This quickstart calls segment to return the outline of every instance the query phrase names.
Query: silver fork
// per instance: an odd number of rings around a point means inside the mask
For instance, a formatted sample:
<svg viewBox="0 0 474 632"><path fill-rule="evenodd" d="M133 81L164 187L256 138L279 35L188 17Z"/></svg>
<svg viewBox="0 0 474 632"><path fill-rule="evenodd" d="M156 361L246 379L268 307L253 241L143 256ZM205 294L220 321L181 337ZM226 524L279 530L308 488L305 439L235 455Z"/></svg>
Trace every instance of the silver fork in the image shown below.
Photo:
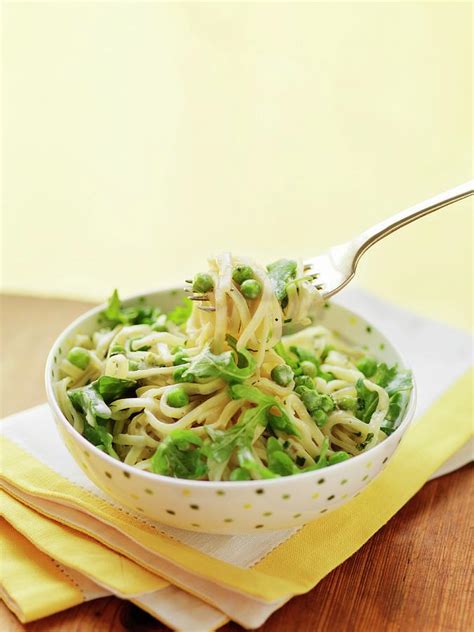
<svg viewBox="0 0 474 632"><path fill-rule="evenodd" d="M388 218L365 231L353 240L333 247L325 253L304 262L305 273L316 276L317 288L321 290L323 298L328 299L345 287L354 277L359 260L366 251L378 241L402 227L443 207L458 201L474 194L474 179L415 205Z"/></svg>

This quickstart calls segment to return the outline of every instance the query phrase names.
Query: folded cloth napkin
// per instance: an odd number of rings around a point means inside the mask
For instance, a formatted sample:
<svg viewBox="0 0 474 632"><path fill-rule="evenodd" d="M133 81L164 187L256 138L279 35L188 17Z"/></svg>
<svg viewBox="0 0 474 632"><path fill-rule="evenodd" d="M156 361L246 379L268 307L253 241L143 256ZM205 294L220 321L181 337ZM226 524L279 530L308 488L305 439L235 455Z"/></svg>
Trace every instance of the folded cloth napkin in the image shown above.
<svg viewBox="0 0 474 632"><path fill-rule="evenodd" d="M4 520L0 520L0 539L3 553L2 584L0 588L0 596L9 607L23 623L50 615L68 608L100 597L109 596L114 593L92 581L85 575L70 567L62 564L42 552ZM198 599L162 580L163 587L153 592L136 597L128 597L131 601L167 625L177 630L191 630L195 631L215 629L227 620L225 616Z"/></svg>
<svg viewBox="0 0 474 632"><path fill-rule="evenodd" d="M182 589L174 588L174 599L191 612L193 608L185 599L194 599L195 613L188 629L202 630L216 628L226 620L222 613L247 627L257 627L274 611L294 595L308 591L324 576L359 548L408 500L439 467L466 443L473 433L470 424L471 391L468 370L472 363L470 335L399 309L361 291L345 292L341 302L359 311L384 331L404 353L415 372L418 384L420 417L385 470L362 494L334 512L298 530L247 536L215 536L184 532L152 522L119 507L89 481L75 464L59 439L47 408L40 407L14 415L2 422L2 485L5 491L2 503L6 520L41 551L105 589L136 602L148 599L142 606L176 629L187 629L172 615L175 609L170 600L165 617L159 610L159 595L171 587L152 583L162 577ZM79 567L73 537L81 537L108 553L98 555L114 555L136 566L133 571L111 579L90 554L88 564ZM25 620L40 616L35 609L17 596L16 612L22 610ZM57 529L51 536L51 524Z"/></svg>

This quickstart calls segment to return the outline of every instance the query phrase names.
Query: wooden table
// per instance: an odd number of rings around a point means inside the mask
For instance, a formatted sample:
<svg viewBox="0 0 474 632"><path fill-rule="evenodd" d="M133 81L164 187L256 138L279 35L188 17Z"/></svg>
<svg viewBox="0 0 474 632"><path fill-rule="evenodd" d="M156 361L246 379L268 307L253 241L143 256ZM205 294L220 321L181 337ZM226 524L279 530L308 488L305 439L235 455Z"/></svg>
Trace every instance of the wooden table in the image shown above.
<svg viewBox="0 0 474 632"><path fill-rule="evenodd" d="M472 540L470 536L473 510L473 468L468 466L456 472L429 483L383 528L356 554L333 572L308 594L294 599L272 616L260 630L276 632L312 632L316 630L355 631L467 631L474 620L474 611L470 591ZM2 301L2 416L44 402L43 371L45 357L52 342L65 325L90 306L81 302L13 296L3 296ZM23 627L4 605L0 604L0 631L56 632L161 631L169 629L127 602L111 597L84 604ZM222 628L223 632L235 632L241 629L237 624L230 624Z"/></svg>

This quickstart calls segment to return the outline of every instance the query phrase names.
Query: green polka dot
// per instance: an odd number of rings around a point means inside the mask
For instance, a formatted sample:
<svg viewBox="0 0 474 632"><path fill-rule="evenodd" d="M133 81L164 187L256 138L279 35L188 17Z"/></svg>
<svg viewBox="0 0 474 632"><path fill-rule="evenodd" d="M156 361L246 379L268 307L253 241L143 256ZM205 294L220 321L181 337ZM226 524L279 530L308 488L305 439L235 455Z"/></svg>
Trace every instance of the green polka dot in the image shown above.
<svg viewBox="0 0 474 632"><path fill-rule="evenodd" d="M259 525L255 525L255 527L256 529L263 528L264 525L262 524L257 524Z"/></svg>
<svg viewBox="0 0 474 632"><path fill-rule="evenodd" d="M131 476L129 472L125 471L123 471L123 473L124 477L129 478L131 477L129 476Z"/></svg>
<svg viewBox="0 0 474 632"><path fill-rule="evenodd" d="M318 480L317 483L318 484L320 485L324 483L326 481L324 480L326 479L322 478Z"/></svg>
<svg viewBox="0 0 474 632"><path fill-rule="evenodd" d="M379 348L381 349L379 350L383 350L385 349L385 345L384 343L380 343Z"/></svg>
<svg viewBox="0 0 474 632"><path fill-rule="evenodd" d="M199 510L199 505L193 504L192 505L191 503L190 508L194 510Z"/></svg>
<svg viewBox="0 0 474 632"><path fill-rule="evenodd" d="M62 352L62 350L60 346L58 350L59 354L63 353Z"/></svg>
<svg viewBox="0 0 474 632"><path fill-rule="evenodd" d="M342 479L340 482L341 485L345 485L348 481L348 479Z"/></svg>
<svg viewBox="0 0 474 632"><path fill-rule="evenodd" d="M136 500L140 498L139 497L137 494L132 493L131 495L131 499L132 498Z"/></svg>
<svg viewBox="0 0 474 632"><path fill-rule="evenodd" d="M90 453L88 451L84 451L83 453L85 457L90 458Z"/></svg>
<svg viewBox="0 0 474 632"><path fill-rule="evenodd" d="M57 359L55 355L53 358L53 363L56 364L57 363Z"/></svg>
<svg viewBox="0 0 474 632"><path fill-rule="evenodd" d="M301 517L302 514L301 513L297 513L293 515L293 519L294 517L295 519Z"/></svg>
<svg viewBox="0 0 474 632"><path fill-rule="evenodd" d="M282 497L282 499L286 500L290 498L290 494L283 494Z"/></svg>
<svg viewBox="0 0 474 632"><path fill-rule="evenodd" d="M264 490L260 488L258 489L257 489L255 493L258 494L263 494L264 492Z"/></svg>
<svg viewBox="0 0 474 632"><path fill-rule="evenodd" d="M327 509L325 508L320 511L321 514L327 512Z"/></svg>
<svg viewBox="0 0 474 632"><path fill-rule="evenodd" d="M221 496L225 495L225 491L222 490L218 490L217 489L216 494Z"/></svg>
<svg viewBox="0 0 474 632"><path fill-rule="evenodd" d="M385 457L382 462L382 464L384 464L388 461L388 457Z"/></svg>
<svg viewBox="0 0 474 632"><path fill-rule="evenodd" d="M144 509L140 507L137 506L136 509L140 512L144 512Z"/></svg>
<svg viewBox="0 0 474 632"><path fill-rule="evenodd" d="M171 515L175 515L175 511L168 509L166 509L166 512Z"/></svg>
<svg viewBox="0 0 474 632"><path fill-rule="evenodd" d="M368 474L366 475L362 478L362 481L366 481L369 477Z"/></svg>
<svg viewBox="0 0 474 632"><path fill-rule="evenodd" d="M366 329L367 333L372 333L372 328L369 324L367 327L366 325Z"/></svg>
<svg viewBox="0 0 474 632"><path fill-rule="evenodd" d="M331 495L326 499L329 501L333 500L335 497L335 495Z"/></svg>
<svg viewBox="0 0 474 632"><path fill-rule="evenodd" d="M229 518L225 518L224 521L224 522L229 523L233 522L233 519Z"/></svg>
<svg viewBox="0 0 474 632"><path fill-rule="evenodd" d="M111 473L110 473L107 471L105 471L105 474L107 478L111 479L112 477Z"/></svg>
<svg viewBox="0 0 474 632"><path fill-rule="evenodd" d="M272 512L268 511L266 513L265 511L262 515L266 517L271 516L272 514Z"/></svg>
<svg viewBox="0 0 474 632"><path fill-rule="evenodd" d="M153 495L153 491L151 489L147 488L145 488L144 492L150 495Z"/></svg>
<svg viewBox="0 0 474 632"><path fill-rule="evenodd" d="M200 526L200 524L196 523L191 523L191 526L199 528Z"/></svg>

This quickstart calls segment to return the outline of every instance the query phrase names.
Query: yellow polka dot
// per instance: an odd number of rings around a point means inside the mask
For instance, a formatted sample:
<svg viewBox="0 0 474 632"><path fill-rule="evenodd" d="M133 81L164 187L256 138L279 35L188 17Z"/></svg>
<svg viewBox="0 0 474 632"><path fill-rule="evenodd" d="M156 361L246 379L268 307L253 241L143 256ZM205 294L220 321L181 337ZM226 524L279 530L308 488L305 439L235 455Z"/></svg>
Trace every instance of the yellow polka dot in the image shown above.
<svg viewBox="0 0 474 632"><path fill-rule="evenodd" d="M320 494L316 492L317 493L313 493L312 496L312 498L315 499L319 498Z"/></svg>
<svg viewBox="0 0 474 632"><path fill-rule="evenodd" d="M357 324L357 320L356 317L352 316L349 318L349 322L351 325L355 325Z"/></svg>
<svg viewBox="0 0 474 632"><path fill-rule="evenodd" d="M243 505L243 508L245 509L249 509L253 506L249 503L247 503Z"/></svg>
<svg viewBox="0 0 474 632"><path fill-rule="evenodd" d="M185 496L189 496L191 492L190 491L189 489L185 489L182 491L182 495Z"/></svg>

